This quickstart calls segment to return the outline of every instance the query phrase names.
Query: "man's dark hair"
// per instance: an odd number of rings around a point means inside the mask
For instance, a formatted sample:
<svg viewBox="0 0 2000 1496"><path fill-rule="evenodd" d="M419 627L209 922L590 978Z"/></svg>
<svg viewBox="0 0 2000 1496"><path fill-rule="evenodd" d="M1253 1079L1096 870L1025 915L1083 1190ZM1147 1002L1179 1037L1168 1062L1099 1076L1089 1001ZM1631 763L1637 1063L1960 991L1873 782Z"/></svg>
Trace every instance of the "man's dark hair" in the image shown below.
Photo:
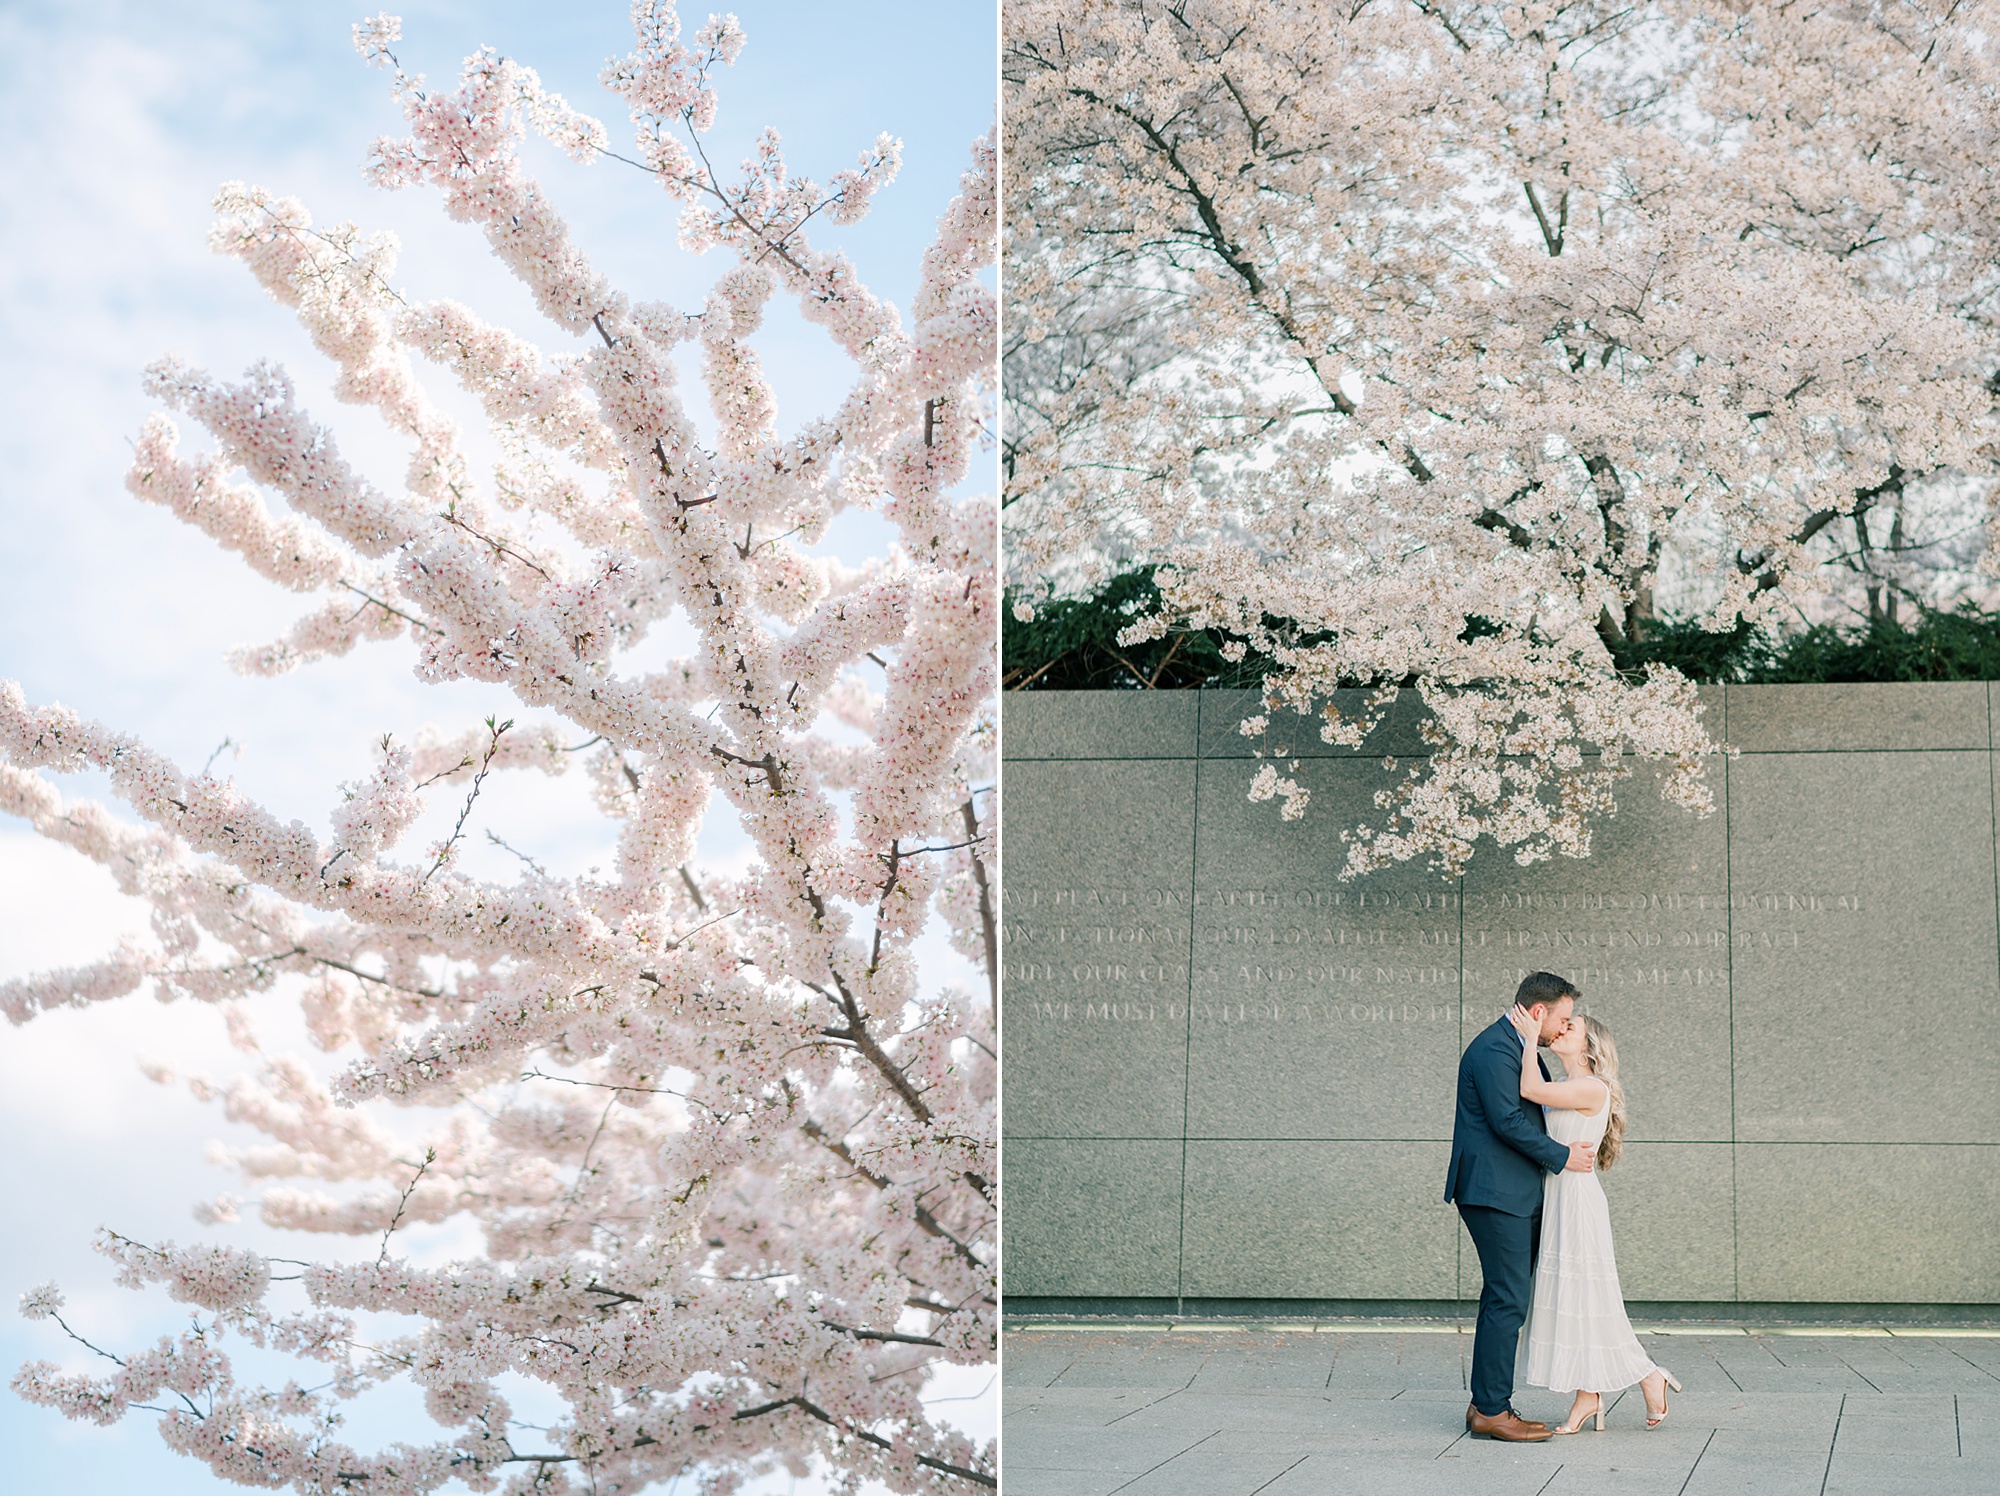
<svg viewBox="0 0 2000 1496"><path fill-rule="evenodd" d="M1523 1009L1539 1005L1553 1006L1566 998L1577 999L1582 995L1575 986L1560 976L1547 972L1534 972L1524 979L1517 990L1516 1001Z"/></svg>

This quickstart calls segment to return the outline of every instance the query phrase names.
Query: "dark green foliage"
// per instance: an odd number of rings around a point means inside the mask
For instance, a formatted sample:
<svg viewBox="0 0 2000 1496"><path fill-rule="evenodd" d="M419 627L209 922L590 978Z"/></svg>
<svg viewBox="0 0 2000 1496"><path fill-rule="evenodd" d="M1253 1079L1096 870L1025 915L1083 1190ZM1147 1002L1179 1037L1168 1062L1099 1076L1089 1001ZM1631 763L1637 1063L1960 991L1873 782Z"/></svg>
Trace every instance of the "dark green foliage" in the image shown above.
<svg viewBox="0 0 2000 1496"><path fill-rule="evenodd" d="M1664 663L1699 683L1801 683L1896 682L2000 679L2000 615L1966 604L1950 611L1921 609L1905 625L1881 619L1845 626L1823 625L1779 636L1741 623L1730 633L1710 633L1689 622L1662 621L1641 641L1619 647L1613 654L1621 673L1639 674L1648 662Z"/></svg>
<svg viewBox="0 0 2000 1496"><path fill-rule="evenodd" d="M1613 655L1620 672L1637 676L1651 662L1669 665L1696 682L1775 683L2000 680L2000 615L1967 604L1950 611L1922 609L1905 625L1885 621L1844 627L1825 625L1782 636L1740 623L1731 633L1712 633L1686 621L1661 621L1640 641L1620 646ZM1151 565L1121 573L1093 595L1043 603L1030 623L1013 618L1011 593L1003 619L1004 687L1010 689L1253 688L1275 667L1270 658L1253 652L1233 664L1220 654L1227 636L1212 630L1178 632L1128 647L1116 644L1117 631L1158 605ZM1468 639L1495 631L1485 619L1468 621Z"/></svg>
<svg viewBox="0 0 2000 1496"><path fill-rule="evenodd" d="M1617 670L1628 676L1641 676L1649 663L1668 665L1690 679L1704 684L1747 680L1773 662L1772 642L1763 631L1741 622L1730 632L1716 634L1688 621L1658 620L1641 640L1624 642L1612 650Z"/></svg>
<svg viewBox="0 0 2000 1496"><path fill-rule="evenodd" d="M1738 678L1755 683L2000 680L2000 615L1967 604L1951 611L1922 610L1906 627L1880 620L1868 626L1846 629L1819 627L1790 637L1759 667Z"/></svg>
<svg viewBox="0 0 2000 1496"><path fill-rule="evenodd" d="M1011 592L1003 612L1003 686L1008 689L1254 688L1260 684L1273 662L1254 651L1235 664L1223 658L1220 647L1227 637L1211 630L1178 632L1126 647L1115 642L1118 631L1156 608L1159 595L1150 564L1119 574L1090 596L1038 603L1033 621L1022 622L1013 617Z"/></svg>

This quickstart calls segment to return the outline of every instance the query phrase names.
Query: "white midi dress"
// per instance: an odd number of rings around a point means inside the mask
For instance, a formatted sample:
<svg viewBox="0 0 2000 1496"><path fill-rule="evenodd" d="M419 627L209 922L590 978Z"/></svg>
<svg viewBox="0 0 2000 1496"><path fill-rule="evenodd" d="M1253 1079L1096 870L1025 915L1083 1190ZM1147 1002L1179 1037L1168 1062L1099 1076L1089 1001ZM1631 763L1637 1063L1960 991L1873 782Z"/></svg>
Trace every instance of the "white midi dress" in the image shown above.
<svg viewBox="0 0 2000 1496"><path fill-rule="evenodd" d="M1612 1392L1637 1383L1657 1368L1638 1343L1626 1312L1615 1263L1607 1202L1597 1172L1579 1173L1565 1170L1549 1176L1545 1183L1539 1250L1529 1314L1520 1336L1516 1382L1561 1391ZM1552 1108L1547 1111L1547 1134L1557 1143L1601 1142L1609 1119L1609 1096L1596 1114Z"/></svg>

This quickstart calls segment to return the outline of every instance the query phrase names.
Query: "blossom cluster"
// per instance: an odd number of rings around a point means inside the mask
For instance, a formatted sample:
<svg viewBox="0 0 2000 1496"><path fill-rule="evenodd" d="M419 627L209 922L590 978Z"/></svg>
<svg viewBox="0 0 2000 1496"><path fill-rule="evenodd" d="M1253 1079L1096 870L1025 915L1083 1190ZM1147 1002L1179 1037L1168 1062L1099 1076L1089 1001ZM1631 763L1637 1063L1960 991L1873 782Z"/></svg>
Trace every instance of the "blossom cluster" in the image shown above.
<svg viewBox="0 0 2000 1496"><path fill-rule="evenodd" d="M156 1284L198 1311L193 1328L94 1377L37 1362L14 1380L29 1399L101 1423L152 1408L167 1444L238 1483L306 1491L634 1490L684 1474L716 1491L772 1468L937 1492L995 1485L995 1457L924 1408L926 1369L995 1355L995 500L971 482L996 386L996 149L983 138L927 249L909 321L808 229L856 220L895 172L899 145L885 136L824 188L789 170L773 135L734 182L701 167L717 74L743 45L734 18L715 18L684 48L672 5L639 0L636 50L606 78L629 101L645 164L680 207L683 242L730 259L698 306L635 302L593 267L518 151L529 129L590 160L610 138L509 59L478 51L450 90L401 69L393 16L355 27L363 58L391 70L410 133L374 147L377 182L433 187L585 352L552 356L455 302L418 302L397 286L395 245L243 183L222 188L213 242L296 314L346 402L372 409L412 453L399 484L372 482L271 364L234 381L167 359L149 370L148 389L213 443L193 457L166 415L141 432L127 485L318 606L281 639L240 652L239 668L271 674L380 640L408 640L423 681L485 680L512 694L519 718L378 743L366 771L337 788L322 828L279 818L223 778L0 681L0 808L102 865L154 910L153 933L91 965L0 985L9 1020L135 992L226 1003L255 1075L188 1085L265 1140L230 1153L267 1225L380 1241L377 1255L281 1271L248 1250L102 1239L126 1285ZM618 836L613 867L566 879L530 862L512 883L471 877L459 863L463 829L422 848L404 841L439 793L472 810L489 773L563 773L577 762ZM771 298L788 295L853 358L853 384L835 408L783 437L754 339ZM368 1453L338 1439L340 1401L400 1378L449 1436ZM261 1050L237 999L292 996L336 1072ZM720 796L757 848L745 872L705 879L691 865L697 830ZM240 1386L226 1351L231 1337L324 1364L312 1390ZM860 509L895 527L890 555L850 568L810 552L836 517ZM477 1223L483 1255L420 1269L395 1249L400 1228L455 1219ZM451 379L485 412L502 458L487 480L425 378ZM529 1440L494 1383L513 1371L552 1387L566 1415ZM971 993L926 978L915 942L938 925L986 982ZM48 775L99 769L136 819L63 797ZM679 344L697 344L716 437L700 438L674 362ZM695 652L646 669L630 653L671 617L693 626ZM425 1107L420 1159L383 1109ZM357 1314L405 1316L408 1334L362 1337ZM62 1307L49 1284L23 1298L31 1319ZM197 1212L221 1225L249 1206L227 1195Z"/></svg>
<svg viewBox="0 0 2000 1496"><path fill-rule="evenodd" d="M1883 607L1926 545L1969 586L1972 560L1911 518L1925 505L1983 519L1994 472L1992 296L1996 141L1992 5L1913 0L1821 7L1808 16L1710 0L1618 4L1467 0L1328 8L1298 0L1017 0L1005 18L1008 562L1024 608L1137 557L1164 564L1163 609L1126 636L1214 627L1279 662L1266 686L1269 752L1251 792L1305 808L1283 747L1294 730L1360 743L1401 688L1428 706L1433 751L1350 844L1350 871L1415 856L1453 874L1482 839L1529 859L1584 852L1613 780L1636 758L1658 762L1668 796L1698 808L1709 739L1694 692L1670 669L1623 675L1661 624L1663 587L1708 630L1826 613L1829 588ZM1336 685L1381 688L1357 721L1322 715Z"/></svg>

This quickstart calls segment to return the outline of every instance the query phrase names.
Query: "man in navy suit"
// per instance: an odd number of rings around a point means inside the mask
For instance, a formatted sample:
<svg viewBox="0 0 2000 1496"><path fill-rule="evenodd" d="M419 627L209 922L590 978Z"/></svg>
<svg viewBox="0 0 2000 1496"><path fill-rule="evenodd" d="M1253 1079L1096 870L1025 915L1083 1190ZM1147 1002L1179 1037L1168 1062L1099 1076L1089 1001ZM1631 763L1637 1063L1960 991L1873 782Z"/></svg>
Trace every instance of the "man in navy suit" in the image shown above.
<svg viewBox="0 0 2000 1496"><path fill-rule="evenodd" d="M1548 1425L1523 1419L1510 1407L1518 1338L1528 1310L1540 1231L1544 1176L1567 1169L1586 1173L1594 1167L1593 1148L1581 1142L1567 1147L1548 1138L1541 1106L1522 1101L1520 1085L1524 1039L1504 1015L1467 1044L1458 1071L1455 1124L1444 1199L1456 1205L1477 1250L1483 1276L1473 1353L1467 1428L1476 1435L1523 1442L1550 1438ZM1564 1032L1579 991L1560 976L1537 971L1520 983L1515 1002L1540 1019L1543 1044Z"/></svg>

